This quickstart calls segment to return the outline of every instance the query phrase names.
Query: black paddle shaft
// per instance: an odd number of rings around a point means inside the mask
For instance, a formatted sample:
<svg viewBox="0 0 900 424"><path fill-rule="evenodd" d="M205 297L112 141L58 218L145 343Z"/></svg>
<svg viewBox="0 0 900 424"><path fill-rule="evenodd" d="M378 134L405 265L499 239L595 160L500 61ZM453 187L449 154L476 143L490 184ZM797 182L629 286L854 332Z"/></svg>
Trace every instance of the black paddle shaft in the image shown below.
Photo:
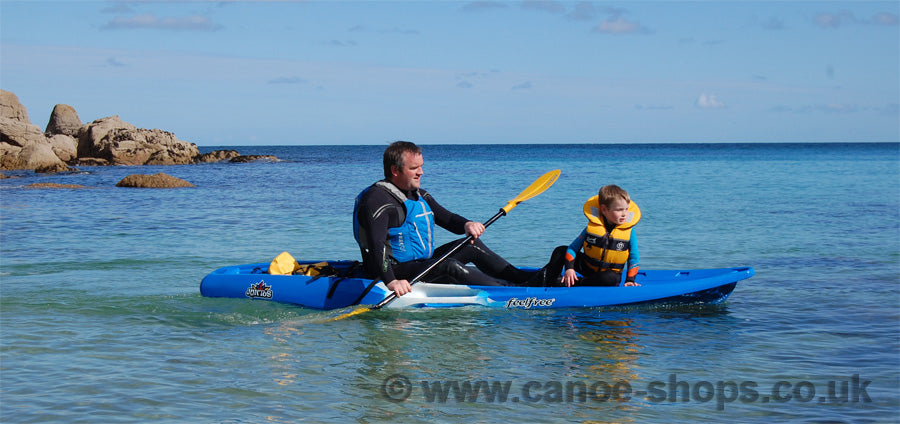
<svg viewBox="0 0 900 424"><path fill-rule="evenodd" d="M421 279L438 265L459 250L463 246L474 238L473 236L469 235L445 254L410 281L410 285L413 285ZM372 308L373 310L382 308L394 300L398 297L395 292L392 291L386 298ZM483 224L486 228L498 219L507 214L501 207L500 211Z"/></svg>

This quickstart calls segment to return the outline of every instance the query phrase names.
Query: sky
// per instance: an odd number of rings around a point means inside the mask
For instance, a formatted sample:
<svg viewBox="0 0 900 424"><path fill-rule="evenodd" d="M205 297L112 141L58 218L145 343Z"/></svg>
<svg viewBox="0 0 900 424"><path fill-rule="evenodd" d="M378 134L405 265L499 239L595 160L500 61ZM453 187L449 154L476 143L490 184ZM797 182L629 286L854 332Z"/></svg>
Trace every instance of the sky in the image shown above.
<svg viewBox="0 0 900 424"><path fill-rule="evenodd" d="M34 124L44 129L55 104L72 105L84 123L115 114L136 127L172 131L179 139L203 146L379 144L401 139L423 144L550 143L900 142L900 1L631 1L627 2L547 1L86 1L0 0L0 88L17 94Z"/></svg>

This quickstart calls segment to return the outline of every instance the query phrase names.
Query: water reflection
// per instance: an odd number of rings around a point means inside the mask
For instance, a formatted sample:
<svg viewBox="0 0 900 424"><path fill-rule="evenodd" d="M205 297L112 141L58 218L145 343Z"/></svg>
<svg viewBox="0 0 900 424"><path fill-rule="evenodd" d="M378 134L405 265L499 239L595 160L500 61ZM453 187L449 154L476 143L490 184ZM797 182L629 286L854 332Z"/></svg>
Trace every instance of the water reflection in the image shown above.
<svg viewBox="0 0 900 424"><path fill-rule="evenodd" d="M636 392L646 390L647 383L666 377L674 364L702 375L704 364L713 357L725 357L734 347L733 321L724 307L658 307L580 310L497 311L474 308L438 310L383 310L336 322L290 321L267 327L265 334L275 342L267 357L271 381L288 390L325 402L342 416L366 422L400 418L418 420L476 420L487 416L519 421L532 421L536 414L564 414L574 420L632 422L652 413L657 403ZM708 341L696 347L696 358L686 358L682 347L686 333ZM333 396L344 399L335 405Z"/></svg>

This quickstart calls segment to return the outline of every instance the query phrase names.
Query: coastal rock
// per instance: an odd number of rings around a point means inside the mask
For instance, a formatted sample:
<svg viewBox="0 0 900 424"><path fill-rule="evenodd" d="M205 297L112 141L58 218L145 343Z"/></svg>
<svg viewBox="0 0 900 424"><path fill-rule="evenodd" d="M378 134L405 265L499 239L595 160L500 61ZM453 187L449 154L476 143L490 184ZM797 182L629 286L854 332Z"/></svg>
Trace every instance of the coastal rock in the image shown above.
<svg viewBox="0 0 900 424"><path fill-rule="evenodd" d="M61 161L68 163L73 163L77 158L77 143L76 139L69 135L61 134L57 134L50 137L49 140L52 150Z"/></svg>
<svg viewBox="0 0 900 424"><path fill-rule="evenodd" d="M139 174L134 174L127 176L116 184L117 187L148 188L171 188L194 187L194 185L186 181L164 173L158 173L153 175Z"/></svg>
<svg viewBox="0 0 900 424"><path fill-rule="evenodd" d="M40 128L30 122L25 108L14 94L4 90L0 90L0 169L26 169L59 170L68 168L58 156L54 153L51 142L46 138Z"/></svg>
<svg viewBox="0 0 900 424"><path fill-rule="evenodd" d="M45 189L49 188L70 189L76 189L87 188L86 186L73 184L46 183L32 183L34 184L29 184L24 187L27 188Z"/></svg>
<svg viewBox="0 0 900 424"><path fill-rule="evenodd" d="M72 172L77 171L77 169L69 166L63 163L54 164L37 167L34 170L35 173L49 173Z"/></svg>
<svg viewBox="0 0 900 424"><path fill-rule="evenodd" d="M240 155L229 160L233 163L246 163L251 162L264 161L277 162L278 158L272 155Z"/></svg>
<svg viewBox="0 0 900 424"><path fill-rule="evenodd" d="M77 137L80 130L83 124L74 108L71 106L63 104L58 104L54 107L45 131L46 136L58 135L59 134Z"/></svg>
<svg viewBox="0 0 900 424"><path fill-rule="evenodd" d="M76 164L80 166L106 166L110 165L108 160L99 158L86 157L82 157L77 159Z"/></svg>
<svg viewBox="0 0 900 424"><path fill-rule="evenodd" d="M21 103L18 98L14 93L4 90L0 90L0 117L14 120L22 122L30 123L26 108Z"/></svg>
<svg viewBox="0 0 900 424"><path fill-rule="evenodd" d="M22 121L6 117L0 117L0 142L20 147L24 147L30 144L37 143L47 143L47 140L40 128L26 121Z"/></svg>
<svg viewBox="0 0 900 424"><path fill-rule="evenodd" d="M199 163L207 163L214 162L229 161L241 155L237 151L233 150L217 150L215 151L203 154L197 157L196 161Z"/></svg>
<svg viewBox="0 0 900 424"><path fill-rule="evenodd" d="M173 133L156 129L141 129L123 121L117 116L113 116L96 120L82 128L79 134L78 149L78 157L94 157L108 160L111 165L169 165L194 163L194 158L199 156L199 150L195 144L178 140Z"/></svg>
<svg viewBox="0 0 900 424"><path fill-rule="evenodd" d="M5 123L16 122L6 118L0 118L0 133L4 142L0 143L0 169L68 169L67 165L56 156L49 141L41 135L42 138L38 138L33 140L22 139L7 143L6 140L12 140L4 130L6 128ZM20 142L24 146L19 145Z"/></svg>
<svg viewBox="0 0 900 424"><path fill-rule="evenodd" d="M196 144L179 140L173 133L157 129L142 129L124 121L118 116L105 117L83 125L74 107L63 104L56 104L44 131L30 122L27 111L14 93L0 89L0 169L30 169L42 172L60 172L71 170L66 164L89 166L122 165L169 165L229 161L237 163L260 161L277 161L276 156L260 155L242 156L235 150L221 150L201 155Z"/></svg>

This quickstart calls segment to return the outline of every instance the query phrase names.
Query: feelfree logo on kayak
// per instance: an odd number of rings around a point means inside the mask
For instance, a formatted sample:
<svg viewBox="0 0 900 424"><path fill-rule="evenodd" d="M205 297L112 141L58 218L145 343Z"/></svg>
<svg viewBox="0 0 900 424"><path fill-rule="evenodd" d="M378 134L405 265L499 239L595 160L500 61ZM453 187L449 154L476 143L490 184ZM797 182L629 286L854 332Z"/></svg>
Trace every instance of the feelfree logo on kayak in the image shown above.
<svg viewBox="0 0 900 424"><path fill-rule="evenodd" d="M524 299L510 298L506 303L506 308L520 308L529 309L533 307L550 307L555 303L556 299L554 298L544 299L533 297L529 297Z"/></svg>
<svg viewBox="0 0 900 424"><path fill-rule="evenodd" d="M273 292L270 285L265 284L264 279L259 282L253 284L245 291L245 295L250 298L256 298L271 299L273 296Z"/></svg>

